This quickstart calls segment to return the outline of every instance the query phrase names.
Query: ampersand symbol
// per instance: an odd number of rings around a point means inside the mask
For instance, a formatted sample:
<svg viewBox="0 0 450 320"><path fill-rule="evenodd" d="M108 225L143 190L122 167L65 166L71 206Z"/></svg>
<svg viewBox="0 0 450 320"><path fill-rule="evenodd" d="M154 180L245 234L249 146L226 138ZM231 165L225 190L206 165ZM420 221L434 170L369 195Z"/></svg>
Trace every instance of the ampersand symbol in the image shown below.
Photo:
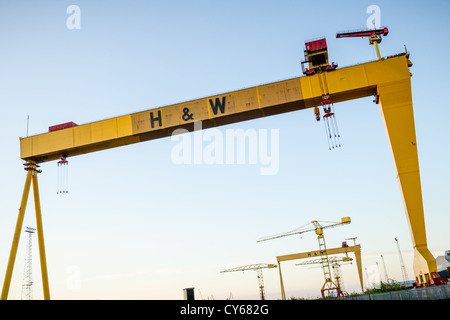
<svg viewBox="0 0 450 320"><path fill-rule="evenodd" d="M193 113L189 114L189 107L188 109L187 107L183 109L183 114L182 118L185 122L186 121L193 119Z"/></svg>

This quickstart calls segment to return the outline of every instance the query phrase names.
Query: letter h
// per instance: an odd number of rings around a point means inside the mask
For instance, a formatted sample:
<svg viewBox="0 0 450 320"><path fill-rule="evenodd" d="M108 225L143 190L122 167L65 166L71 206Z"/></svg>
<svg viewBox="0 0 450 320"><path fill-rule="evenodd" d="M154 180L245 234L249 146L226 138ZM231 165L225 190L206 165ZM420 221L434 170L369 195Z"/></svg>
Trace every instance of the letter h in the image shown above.
<svg viewBox="0 0 450 320"><path fill-rule="evenodd" d="M162 111L158 110L158 117L154 118L153 116L153 112L150 112L151 127L154 128L154 122L157 121L159 122L159 127L163 126L162 125L162 121L161 112Z"/></svg>

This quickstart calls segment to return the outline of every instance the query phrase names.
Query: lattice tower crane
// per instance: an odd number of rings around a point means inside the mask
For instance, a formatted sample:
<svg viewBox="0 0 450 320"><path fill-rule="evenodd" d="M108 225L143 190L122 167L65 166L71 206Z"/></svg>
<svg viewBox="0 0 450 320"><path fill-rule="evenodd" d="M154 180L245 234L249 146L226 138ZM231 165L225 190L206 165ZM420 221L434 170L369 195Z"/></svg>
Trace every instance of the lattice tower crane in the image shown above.
<svg viewBox="0 0 450 320"><path fill-rule="evenodd" d="M297 228L287 232L275 235L264 237L258 240L257 242L260 242L283 237L314 231L318 237L319 249L320 255L320 259L325 280L324 284L321 290L322 297L325 297L325 292L329 292L333 290L337 291L338 297L340 294L339 288L332 280L330 264L326 248L325 239L323 233L323 229L328 228L336 227L345 224L349 224L351 221L350 217L343 217L340 222L319 221L315 220L309 223ZM331 223L328 225L322 227L321 223ZM313 227L308 228L309 225L312 225Z"/></svg>
<svg viewBox="0 0 450 320"><path fill-rule="evenodd" d="M22 289L22 300L33 300L33 288L32 265L32 234L35 234L36 228L26 227L24 232L28 233L28 241L26 249L26 255L24 271Z"/></svg>
<svg viewBox="0 0 450 320"><path fill-rule="evenodd" d="M340 294L338 295L343 295L344 291L344 286L343 279L340 267L341 266L341 262L347 263L351 263L353 259L347 256L343 257L333 257L329 258L329 262L331 263L333 270L336 283L339 289L338 291ZM311 260L295 264L298 265L302 265L321 264L321 259L313 259Z"/></svg>
<svg viewBox="0 0 450 320"><path fill-rule="evenodd" d="M409 280L409 278L407 274L406 267L405 267L401 252L397 237L395 240L397 244L398 251L400 262L401 269L403 280L405 282Z"/></svg>
<svg viewBox="0 0 450 320"><path fill-rule="evenodd" d="M386 283L391 283L395 282L394 280L389 278L386 267L383 255L380 255L382 260L383 266L385 277Z"/></svg>
<svg viewBox="0 0 450 320"><path fill-rule="evenodd" d="M262 269L267 268L274 268L278 267L274 264L270 264L258 263L260 264L255 264L242 266L229 269L221 271L221 273L230 272L242 271L251 270L256 270L257 272L258 283L260 294L260 296L261 300L265 300L265 294Z"/></svg>

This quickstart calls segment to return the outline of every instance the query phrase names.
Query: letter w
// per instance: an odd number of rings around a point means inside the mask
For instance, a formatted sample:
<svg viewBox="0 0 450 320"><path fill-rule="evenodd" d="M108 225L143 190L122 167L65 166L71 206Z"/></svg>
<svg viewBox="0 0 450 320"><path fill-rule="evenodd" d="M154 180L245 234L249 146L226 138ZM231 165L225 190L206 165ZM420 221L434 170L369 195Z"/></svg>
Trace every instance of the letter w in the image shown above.
<svg viewBox="0 0 450 320"><path fill-rule="evenodd" d="M222 103L219 98L215 98L215 101L214 105L212 99L209 99L209 102L212 110L215 116L216 115L217 115L218 108L220 109L221 113L224 113L225 109L225 104L226 96L222 97Z"/></svg>

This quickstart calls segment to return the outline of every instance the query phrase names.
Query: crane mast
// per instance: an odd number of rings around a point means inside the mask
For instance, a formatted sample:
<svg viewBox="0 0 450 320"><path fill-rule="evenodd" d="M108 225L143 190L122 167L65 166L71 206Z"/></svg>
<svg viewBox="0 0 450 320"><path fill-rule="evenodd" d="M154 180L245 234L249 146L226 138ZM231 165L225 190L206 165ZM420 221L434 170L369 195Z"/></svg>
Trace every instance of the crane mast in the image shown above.
<svg viewBox="0 0 450 320"><path fill-rule="evenodd" d="M26 226L25 231L28 235L28 241L26 251L26 255L24 271L24 275L22 287L22 300L33 300L33 288L32 265L32 234L34 234L36 230L35 228L27 227Z"/></svg>
<svg viewBox="0 0 450 320"><path fill-rule="evenodd" d="M345 256L346 257L333 257L329 258L329 262L331 263L334 274L334 279L335 277L336 284L339 289L338 293L342 293L340 295L344 295L344 288L343 279L340 267L340 262L347 262L351 263L353 259L349 257ZM318 264L322 264L322 259L314 259L312 260L295 264L298 265L303 265Z"/></svg>
<svg viewBox="0 0 450 320"><path fill-rule="evenodd" d="M405 282L408 281L408 277L406 269L402 256L399 244L397 238L395 238L395 240L397 244L398 251L400 262L401 270L403 279Z"/></svg>
<svg viewBox="0 0 450 320"><path fill-rule="evenodd" d="M382 263L383 263L383 267L386 283L388 283L392 282L392 279L389 278L388 275L384 259L383 255L381 255Z"/></svg>

